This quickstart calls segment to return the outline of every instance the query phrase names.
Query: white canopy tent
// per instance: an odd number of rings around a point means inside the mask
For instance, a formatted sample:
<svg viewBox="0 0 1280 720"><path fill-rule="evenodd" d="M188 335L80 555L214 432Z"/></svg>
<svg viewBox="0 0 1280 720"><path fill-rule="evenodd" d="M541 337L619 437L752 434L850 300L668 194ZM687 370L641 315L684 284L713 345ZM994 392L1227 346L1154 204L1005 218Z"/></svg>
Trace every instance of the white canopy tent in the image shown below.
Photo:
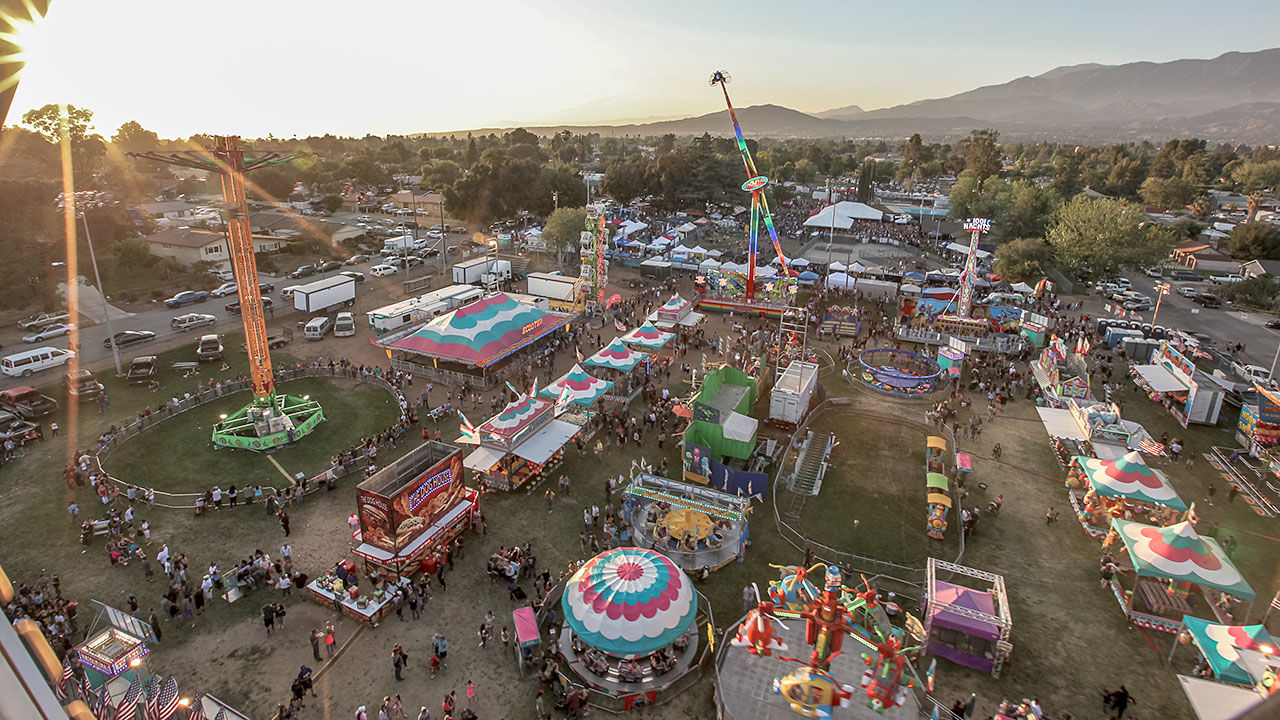
<svg viewBox="0 0 1280 720"><path fill-rule="evenodd" d="M711 249L706 254L708 257L717 258L721 257L723 254L720 250Z"/></svg>
<svg viewBox="0 0 1280 720"><path fill-rule="evenodd" d="M845 272L849 267L840 261L836 261L829 264L828 270L834 272Z"/></svg>
<svg viewBox="0 0 1280 720"><path fill-rule="evenodd" d="M755 273L756 277L772 277L778 275L778 270L771 266L758 266Z"/></svg>
<svg viewBox="0 0 1280 720"><path fill-rule="evenodd" d="M1159 392L1186 391L1187 386L1162 365L1153 365L1139 365L1134 367L1141 377L1149 383L1152 391Z"/></svg>
<svg viewBox="0 0 1280 720"><path fill-rule="evenodd" d="M626 220L619 224L619 233L625 237L635 232L649 228L648 224L641 222L629 220Z"/></svg>
<svg viewBox="0 0 1280 720"><path fill-rule="evenodd" d="M1019 293L1028 294L1034 292L1034 288L1033 288L1024 282L1019 282L1011 286L1012 290Z"/></svg>
<svg viewBox="0 0 1280 720"><path fill-rule="evenodd" d="M712 270L721 268L721 263L714 259L708 259L699 264L699 270Z"/></svg>
<svg viewBox="0 0 1280 720"><path fill-rule="evenodd" d="M855 283L855 279L843 272L839 272L831 274L827 277L826 282L828 288L846 290L850 290L854 289Z"/></svg>
<svg viewBox="0 0 1280 720"><path fill-rule="evenodd" d="M1232 685L1183 675L1177 676L1191 705L1199 720L1229 720L1238 716L1243 712L1263 701L1264 697L1256 692Z"/></svg>
<svg viewBox="0 0 1280 720"><path fill-rule="evenodd" d="M806 227L821 228L833 228L847 230L851 228L854 220L864 220L879 221L883 219L884 213L864 203L847 201L843 201L833 205L829 205L803 222Z"/></svg>
<svg viewBox="0 0 1280 720"><path fill-rule="evenodd" d="M671 267L671 262L654 257L645 260L641 263L641 267L666 268Z"/></svg>
<svg viewBox="0 0 1280 720"><path fill-rule="evenodd" d="M810 265L810 261L804 258L798 258L793 260L788 263L790 266L797 267L807 267Z"/></svg>

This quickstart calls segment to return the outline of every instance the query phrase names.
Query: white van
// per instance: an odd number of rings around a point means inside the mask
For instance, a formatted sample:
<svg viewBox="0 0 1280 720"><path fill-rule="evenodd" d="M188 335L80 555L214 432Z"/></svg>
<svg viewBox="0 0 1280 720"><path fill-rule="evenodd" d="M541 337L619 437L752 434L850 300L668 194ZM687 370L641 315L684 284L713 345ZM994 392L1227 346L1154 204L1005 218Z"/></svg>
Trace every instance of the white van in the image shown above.
<svg viewBox="0 0 1280 720"><path fill-rule="evenodd" d="M33 373L46 369L63 365L76 355L73 351L52 347L40 347L9 355L0 360L0 372L8 376L30 377Z"/></svg>
<svg viewBox="0 0 1280 720"><path fill-rule="evenodd" d="M333 328L334 321L327 317L322 316L311 319L304 327L304 338L307 340L322 340L327 333Z"/></svg>
<svg viewBox="0 0 1280 720"><path fill-rule="evenodd" d="M337 314L333 327L333 332L335 337L342 337L353 336L356 332L356 327L353 313L349 312L341 312Z"/></svg>

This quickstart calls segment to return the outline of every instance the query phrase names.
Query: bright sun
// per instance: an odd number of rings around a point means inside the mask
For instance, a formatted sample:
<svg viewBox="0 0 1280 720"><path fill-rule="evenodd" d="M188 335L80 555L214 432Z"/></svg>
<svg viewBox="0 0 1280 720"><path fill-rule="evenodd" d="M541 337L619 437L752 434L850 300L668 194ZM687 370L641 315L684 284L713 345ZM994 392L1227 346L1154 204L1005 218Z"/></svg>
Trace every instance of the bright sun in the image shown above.
<svg viewBox="0 0 1280 720"><path fill-rule="evenodd" d="M37 60L45 46L43 42L47 33L42 32L44 26L42 15L32 0L19 0L18 7L16 12L0 8L0 73L0 91L8 90L17 83L21 73L22 65Z"/></svg>

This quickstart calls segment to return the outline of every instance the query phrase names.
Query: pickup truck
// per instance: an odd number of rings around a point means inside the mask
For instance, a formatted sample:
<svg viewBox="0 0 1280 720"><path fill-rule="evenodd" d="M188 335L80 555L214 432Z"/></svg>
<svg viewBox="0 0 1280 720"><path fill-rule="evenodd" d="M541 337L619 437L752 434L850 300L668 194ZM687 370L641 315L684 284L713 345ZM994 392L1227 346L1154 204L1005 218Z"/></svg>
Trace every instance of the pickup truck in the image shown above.
<svg viewBox="0 0 1280 720"><path fill-rule="evenodd" d="M19 327L30 330L43 328L45 326L66 321L70 319L69 313L65 312L45 313L40 313L19 322Z"/></svg>
<svg viewBox="0 0 1280 720"><path fill-rule="evenodd" d="M69 372L64 378L64 383L69 397L82 401L97 398L103 391L103 385L97 381L89 370L80 369L73 375Z"/></svg>
<svg viewBox="0 0 1280 720"><path fill-rule="evenodd" d="M7 411L0 411L0 443L12 439L17 445L24 445L34 432L36 437L43 436L38 424L24 420Z"/></svg>
<svg viewBox="0 0 1280 720"><path fill-rule="evenodd" d="M277 349L283 347L291 341L293 337L293 330L290 328L282 328L275 331L269 331L267 338L267 344L269 349ZM247 344L241 343L241 349L247 352Z"/></svg>
<svg viewBox="0 0 1280 720"><path fill-rule="evenodd" d="M1228 284L1241 282L1245 279L1242 275L1236 274L1225 274L1221 275L1213 275L1210 277L1210 281L1215 284Z"/></svg>
<svg viewBox="0 0 1280 720"><path fill-rule="evenodd" d="M217 334L208 334L201 337L198 344L196 354L198 362L221 360L223 356L223 347Z"/></svg>
<svg viewBox="0 0 1280 720"><path fill-rule="evenodd" d="M1269 371L1259 366L1242 363L1238 361L1232 363L1231 367L1234 372L1247 382L1256 383L1265 387L1275 387Z"/></svg>
<svg viewBox="0 0 1280 720"><path fill-rule="evenodd" d="M55 399L41 394L35 388L28 386L19 386L0 392L0 407L16 415L25 420L30 420L50 414L59 406Z"/></svg>
<svg viewBox="0 0 1280 720"><path fill-rule="evenodd" d="M130 363L127 373L127 381L131 384L148 384L154 379L157 372L157 360L155 356L142 356L133 359Z"/></svg>
<svg viewBox="0 0 1280 720"><path fill-rule="evenodd" d="M224 309L228 312L234 314L241 314L241 302L237 300L224 306ZM273 306L273 300L268 297L262 297L261 299L263 310L271 310Z"/></svg>

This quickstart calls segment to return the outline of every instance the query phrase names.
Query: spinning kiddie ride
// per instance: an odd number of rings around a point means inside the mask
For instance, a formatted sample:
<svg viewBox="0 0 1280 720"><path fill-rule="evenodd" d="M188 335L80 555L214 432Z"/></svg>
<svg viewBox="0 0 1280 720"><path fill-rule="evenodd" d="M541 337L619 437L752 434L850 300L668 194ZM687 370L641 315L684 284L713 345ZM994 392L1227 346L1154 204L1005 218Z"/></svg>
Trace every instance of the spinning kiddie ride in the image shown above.
<svg viewBox="0 0 1280 720"><path fill-rule="evenodd" d="M866 386L874 390L899 397L915 397L929 394L943 387L948 380L939 364L928 357L912 352L890 348L874 348L860 352L858 359L860 369L859 377Z"/></svg>
<svg viewBox="0 0 1280 720"><path fill-rule="evenodd" d="M830 565L816 565L812 568L776 566L784 575L770 586L769 597L750 612L721 654L718 691L723 717L779 720L797 715L809 718L832 718L838 711L842 717L876 717L888 711L901 717L913 717L917 703L912 690L916 681L907 657L902 646L901 631L891 626L874 589L858 592L843 586L840 569ZM807 658L789 657L779 654L802 644L812 647ZM773 697L761 697L756 689L772 674ZM854 704L855 678L865 691L867 702ZM779 661L801 664L798 668L777 677ZM823 584L820 592L807 577L822 568ZM856 653L846 652L845 641L853 643Z"/></svg>

